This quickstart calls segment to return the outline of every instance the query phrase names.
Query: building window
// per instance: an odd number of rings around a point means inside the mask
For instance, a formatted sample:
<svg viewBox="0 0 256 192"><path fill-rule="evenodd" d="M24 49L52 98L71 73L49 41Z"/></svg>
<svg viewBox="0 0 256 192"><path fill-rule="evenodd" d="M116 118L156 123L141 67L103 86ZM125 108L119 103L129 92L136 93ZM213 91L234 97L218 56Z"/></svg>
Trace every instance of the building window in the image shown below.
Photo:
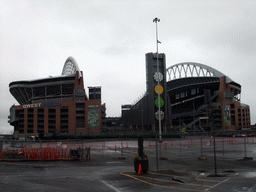
<svg viewBox="0 0 256 192"><path fill-rule="evenodd" d="M191 95L195 95L196 93L196 89L192 89L191 91Z"/></svg>
<svg viewBox="0 0 256 192"><path fill-rule="evenodd" d="M180 98L179 94L176 94L176 100Z"/></svg>
<svg viewBox="0 0 256 192"><path fill-rule="evenodd" d="M181 98L184 98L185 96L185 92L182 92L181 94Z"/></svg>

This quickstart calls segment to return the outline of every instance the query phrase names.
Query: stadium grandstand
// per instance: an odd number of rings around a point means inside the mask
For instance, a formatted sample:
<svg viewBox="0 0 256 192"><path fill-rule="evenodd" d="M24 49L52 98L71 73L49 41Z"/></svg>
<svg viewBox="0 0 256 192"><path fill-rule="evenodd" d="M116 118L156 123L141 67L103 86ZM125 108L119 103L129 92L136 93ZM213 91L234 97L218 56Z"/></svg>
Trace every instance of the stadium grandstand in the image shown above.
<svg viewBox="0 0 256 192"><path fill-rule="evenodd" d="M65 62L61 75L56 77L51 77L40 79L20 81L11 82L9 85L10 92L20 105L13 105L10 109L9 122L14 128L14 135L19 136L44 134L67 133L78 133L101 132L101 118L102 114L101 107L101 87L89 87L89 98L86 94L84 87L83 74L74 58L70 57Z"/></svg>
<svg viewBox="0 0 256 192"><path fill-rule="evenodd" d="M205 132L215 130L241 130L250 128L250 108L248 105L241 103L241 85L219 71L209 66L203 64L191 62L187 62L176 64L166 69L165 58L165 54L159 54L157 58L156 53L146 53L146 79L147 87L146 92L134 105L123 105L123 110L120 122L123 126L127 126L132 130L138 130L157 131L159 126L157 94L157 82L155 78L157 62L160 68L160 72L163 77L161 83L161 122L163 131L192 132Z"/></svg>

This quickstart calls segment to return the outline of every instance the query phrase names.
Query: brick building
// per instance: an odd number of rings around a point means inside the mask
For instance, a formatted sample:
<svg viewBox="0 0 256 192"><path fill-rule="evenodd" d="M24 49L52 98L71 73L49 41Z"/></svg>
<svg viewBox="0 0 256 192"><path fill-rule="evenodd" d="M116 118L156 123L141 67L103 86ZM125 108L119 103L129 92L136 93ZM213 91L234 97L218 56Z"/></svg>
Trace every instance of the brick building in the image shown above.
<svg viewBox="0 0 256 192"><path fill-rule="evenodd" d="M102 114L101 107L101 87L89 87L89 97L87 97L84 87L83 74L76 62L71 56L65 62L61 76L55 77L51 77L27 81L17 81L9 83L9 88L10 92L18 102L20 104L11 106L10 111L9 122L14 128L14 135L24 136L25 135L36 135L39 133L78 133L101 132L101 118Z"/></svg>

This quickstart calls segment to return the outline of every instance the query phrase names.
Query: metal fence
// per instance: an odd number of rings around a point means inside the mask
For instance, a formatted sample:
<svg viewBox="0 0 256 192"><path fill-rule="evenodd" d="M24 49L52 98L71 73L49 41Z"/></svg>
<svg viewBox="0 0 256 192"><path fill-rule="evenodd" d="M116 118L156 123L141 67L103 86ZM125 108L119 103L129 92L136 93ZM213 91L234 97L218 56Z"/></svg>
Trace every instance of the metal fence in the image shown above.
<svg viewBox="0 0 256 192"><path fill-rule="evenodd" d="M85 147L83 146L83 142L74 142L70 143L68 142L49 142L27 141L18 141L12 140L14 141L2 141L2 146L0 160L16 161L27 160L74 160L78 159L83 160L90 160L90 149L89 147Z"/></svg>
<svg viewBox="0 0 256 192"><path fill-rule="evenodd" d="M129 140L119 139L117 140L112 140L90 141L84 140L68 142L64 141L60 142L52 141L47 142L33 141L3 141L0 160L73 160L75 159L88 160L95 155L99 155L103 156L106 155L118 157L131 157L135 155L138 149L137 140ZM144 151L149 154L170 159L185 158L211 157L215 154L218 158L233 159L256 158L256 137L217 137L199 136L190 136L190 137L170 139L163 139L163 143L159 143L157 140L144 140Z"/></svg>

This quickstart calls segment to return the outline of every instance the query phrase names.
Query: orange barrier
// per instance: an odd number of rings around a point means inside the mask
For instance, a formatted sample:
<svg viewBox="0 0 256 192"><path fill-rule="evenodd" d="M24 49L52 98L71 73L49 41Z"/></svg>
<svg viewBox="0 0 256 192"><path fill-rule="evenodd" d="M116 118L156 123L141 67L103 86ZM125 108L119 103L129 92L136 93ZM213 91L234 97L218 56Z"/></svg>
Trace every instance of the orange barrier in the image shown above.
<svg viewBox="0 0 256 192"><path fill-rule="evenodd" d="M21 149L20 153L18 149L14 150L14 148L10 154L23 155L23 159L25 160L70 160L70 155L71 149L68 149L69 150L67 154L67 149L68 148L54 148L50 147L36 148L30 148L24 147L26 148ZM1 160L3 160L5 154L9 154L3 150L2 151L0 157ZM6 151L8 151L7 149ZM7 160L6 158L5 156L5 158ZM19 160L21 160L20 158Z"/></svg>

